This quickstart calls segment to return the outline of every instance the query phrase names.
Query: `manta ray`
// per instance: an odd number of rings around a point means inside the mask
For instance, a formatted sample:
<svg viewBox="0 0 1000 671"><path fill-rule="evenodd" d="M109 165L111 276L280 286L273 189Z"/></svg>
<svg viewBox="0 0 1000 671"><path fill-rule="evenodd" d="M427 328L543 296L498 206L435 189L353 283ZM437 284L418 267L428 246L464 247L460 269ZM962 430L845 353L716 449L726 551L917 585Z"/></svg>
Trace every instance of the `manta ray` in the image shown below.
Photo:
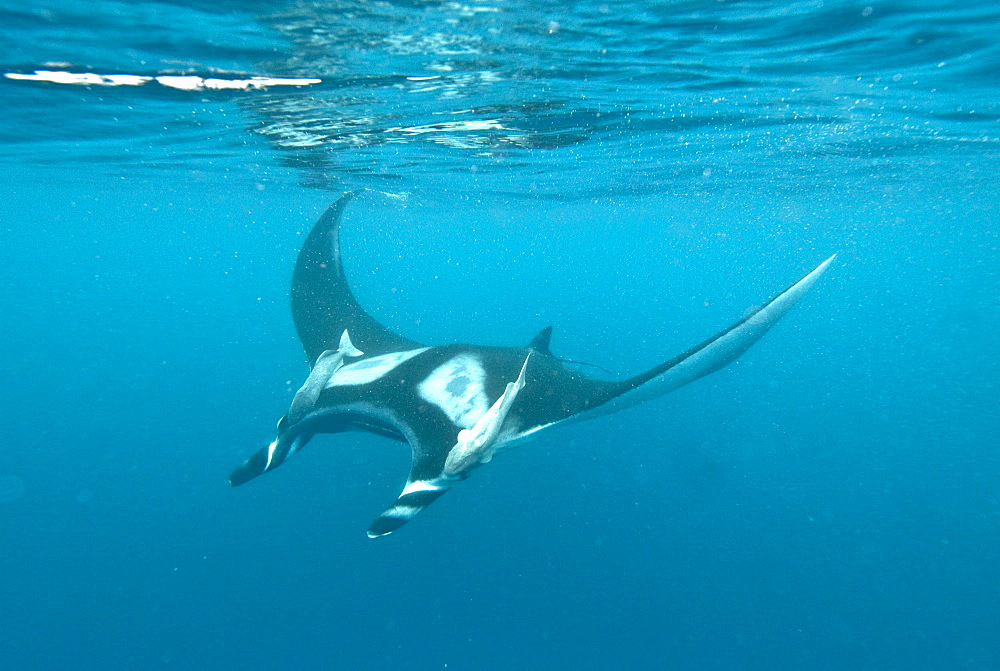
<svg viewBox="0 0 1000 671"><path fill-rule="evenodd" d="M728 365L761 338L808 290L836 257L830 257L795 283L721 332L647 371L617 382L589 377L550 352L551 326L544 329L522 348L458 344L430 346L412 340L383 326L356 301L345 276L338 244L341 215L354 194L349 192L336 201L319 219L298 254L291 285L291 306L294 324L311 370L277 427L277 439L248 458L230 477L231 486L238 486L281 465L319 433L365 431L409 444L413 455L409 475L398 499L369 526L368 537L381 537L398 529L498 452L522 442L545 429L603 415L653 399Z"/></svg>

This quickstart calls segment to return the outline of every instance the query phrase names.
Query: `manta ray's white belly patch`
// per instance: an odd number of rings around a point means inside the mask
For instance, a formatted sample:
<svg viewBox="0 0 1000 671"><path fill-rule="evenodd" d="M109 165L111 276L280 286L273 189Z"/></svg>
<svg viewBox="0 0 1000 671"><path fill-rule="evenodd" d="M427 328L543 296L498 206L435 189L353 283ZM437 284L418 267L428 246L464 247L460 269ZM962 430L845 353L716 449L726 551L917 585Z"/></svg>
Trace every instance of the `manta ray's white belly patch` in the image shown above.
<svg viewBox="0 0 1000 671"><path fill-rule="evenodd" d="M421 397L426 401L439 407L455 425L467 429L473 427L489 408L490 403L484 391L486 373L478 357L468 354L460 354L442 364L428 375L419 385L418 390Z"/></svg>
<svg viewBox="0 0 1000 671"><path fill-rule="evenodd" d="M425 347L417 349L391 353L373 357L343 366L330 378L326 385L326 388L343 385L358 385L370 383L382 377L404 362L429 349Z"/></svg>

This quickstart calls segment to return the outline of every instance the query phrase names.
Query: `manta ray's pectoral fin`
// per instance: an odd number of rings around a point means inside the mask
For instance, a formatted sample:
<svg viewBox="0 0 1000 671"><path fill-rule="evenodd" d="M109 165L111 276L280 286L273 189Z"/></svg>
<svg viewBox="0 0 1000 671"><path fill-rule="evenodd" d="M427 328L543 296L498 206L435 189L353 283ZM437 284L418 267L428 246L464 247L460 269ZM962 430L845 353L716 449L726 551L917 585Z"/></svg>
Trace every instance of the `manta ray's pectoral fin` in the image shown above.
<svg viewBox="0 0 1000 671"><path fill-rule="evenodd" d="M626 391L599 410L597 414L605 413L642 402L666 393L720 369L735 360L768 332L796 303L835 259L833 255L788 288L728 328L672 359L625 382Z"/></svg>
<svg viewBox="0 0 1000 671"><path fill-rule="evenodd" d="M369 356L414 349L421 345L391 331L366 312L353 295L342 268L339 244L339 225L343 210L354 194L350 192L344 195L328 208L315 225L300 250L293 274L291 290L292 315L297 332L311 367L325 350L338 350L338 339L344 330L349 330L356 345Z"/></svg>
<svg viewBox="0 0 1000 671"><path fill-rule="evenodd" d="M389 534L401 527L450 489L450 484L440 479L423 480L414 478L411 470L411 476L403 490L394 504L380 515L370 526L367 533L370 539Z"/></svg>

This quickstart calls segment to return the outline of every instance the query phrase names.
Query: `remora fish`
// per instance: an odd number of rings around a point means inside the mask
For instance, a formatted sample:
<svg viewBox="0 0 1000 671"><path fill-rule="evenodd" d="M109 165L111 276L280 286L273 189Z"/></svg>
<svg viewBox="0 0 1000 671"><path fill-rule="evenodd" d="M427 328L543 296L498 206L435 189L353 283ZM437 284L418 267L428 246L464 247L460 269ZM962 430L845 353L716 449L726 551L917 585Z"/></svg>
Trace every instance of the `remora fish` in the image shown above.
<svg viewBox="0 0 1000 671"><path fill-rule="evenodd" d="M297 423L305 414L314 409L317 400L330 379L343 365L345 357L349 356L353 358L363 356L363 352L354 347L350 339L348 331L344 330L337 350L327 350L320 354L313 366L307 380L297 392L294 397L286 417L289 424Z"/></svg>
<svg viewBox="0 0 1000 671"><path fill-rule="evenodd" d="M500 434L500 429L513 403L521 389L525 386L524 376L530 356L529 351L516 381L507 384L504 392L471 429L463 429L459 431L456 444L447 455L443 472L446 477L455 477L480 464L491 461L496 442Z"/></svg>

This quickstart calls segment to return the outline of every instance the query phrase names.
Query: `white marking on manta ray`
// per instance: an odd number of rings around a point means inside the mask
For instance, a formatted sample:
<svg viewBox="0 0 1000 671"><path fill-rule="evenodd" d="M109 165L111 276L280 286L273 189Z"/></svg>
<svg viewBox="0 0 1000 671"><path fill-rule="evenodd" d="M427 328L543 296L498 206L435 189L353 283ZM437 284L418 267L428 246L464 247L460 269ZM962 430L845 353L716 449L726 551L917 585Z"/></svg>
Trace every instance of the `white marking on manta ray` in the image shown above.
<svg viewBox="0 0 1000 671"><path fill-rule="evenodd" d="M415 506L404 504L396 504L382 514L382 517L403 518L410 519L420 512L426 506Z"/></svg>
<svg viewBox="0 0 1000 671"><path fill-rule="evenodd" d="M302 446L302 436L300 435L294 438L291 445L288 450L284 460L286 460L296 454Z"/></svg>
<svg viewBox="0 0 1000 671"><path fill-rule="evenodd" d="M274 440L268 447L267 456L267 461L264 468L264 471L267 471L270 467L277 447L278 441Z"/></svg>
<svg viewBox="0 0 1000 671"><path fill-rule="evenodd" d="M426 401L439 407L455 425L465 429L471 429L488 410L490 403L484 391L486 373L479 358L471 354L460 354L442 364L428 375L418 386L419 395Z"/></svg>
<svg viewBox="0 0 1000 671"><path fill-rule="evenodd" d="M333 374L326 384L326 388L342 385L358 385L370 383L382 377L402 363L424 352L429 348L425 347L412 350L391 353L373 357L343 366Z"/></svg>
<svg viewBox="0 0 1000 671"><path fill-rule="evenodd" d="M413 481L406 485L402 492L400 493L399 497L402 497L408 494L416 492L435 491L439 491L443 488L430 482L424 481Z"/></svg>

